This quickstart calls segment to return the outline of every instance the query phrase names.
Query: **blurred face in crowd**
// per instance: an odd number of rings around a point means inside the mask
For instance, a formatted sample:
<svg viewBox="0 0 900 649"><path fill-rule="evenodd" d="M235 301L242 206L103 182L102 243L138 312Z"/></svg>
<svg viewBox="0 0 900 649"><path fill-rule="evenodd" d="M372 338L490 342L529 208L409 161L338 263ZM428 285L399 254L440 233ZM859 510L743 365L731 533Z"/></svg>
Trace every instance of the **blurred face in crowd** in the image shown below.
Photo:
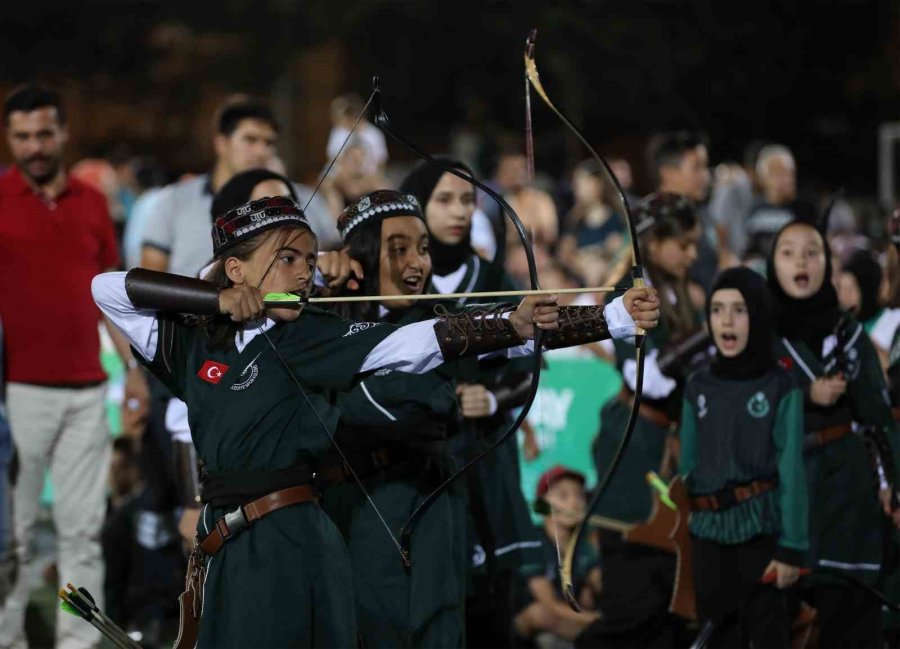
<svg viewBox="0 0 900 649"><path fill-rule="evenodd" d="M525 156L521 154L508 153L502 155L499 159L495 176L495 180L500 187L505 191L517 191L528 184L528 175L527 160Z"/></svg>
<svg viewBox="0 0 900 649"><path fill-rule="evenodd" d="M470 231L473 214L476 206L474 188L470 183L450 173L444 173L435 187L425 208L425 212L428 228L434 238L447 245L454 245L460 243Z"/></svg>
<svg viewBox="0 0 900 649"><path fill-rule="evenodd" d="M759 181L763 189L767 202L773 205L782 205L793 201L796 197L796 172L793 158L786 155L775 155L766 160L760 167Z"/></svg>
<svg viewBox="0 0 900 649"><path fill-rule="evenodd" d="M573 172L572 181L572 188L576 203L583 204L590 204L602 202L602 197L604 186L603 180L596 175L583 169L577 169Z"/></svg>
<svg viewBox="0 0 900 649"><path fill-rule="evenodd" d="M113 452L109 474L109 485L112 495L119 497L129 494L134 488L140 480L140 474L135 463L133 458L126 452L117 449Z"/></svg>
<svg viewBox="0 0 900 649"><path fill-rule="evenodd" d="M61 169L63 149L68 139L67 129L60 123L56 108L52 107L41 107L29 112L17 111L10 113L7 125L7 141L16 164L25 177L38 185L45 185L55 178Z"/></svg>
<svg viewBox="0 0 900 649"><path fill-rule="evenodd" d="M659 268L668 274L678 279L682 279L686 277L689 269L697 259L697 246L701 234L700 225L696 224L692 229L679 236L651 240L649 244L649 251L652 262Z"/></svg>
<svg viewBox="0 0 900 649"><path fill-rule="evenodd" d="M616 158L609 161L610 167L622 188L627 190L633 188L633 176L630 163L625 158Z"/></svg>
<svg viewBox="0 0 900 649"><path fill-rule="evenodd" d="M584 514L585 502L584 488L580 481L568 477L564 477L552 483L545 495L544 499L549 503L553 511L556 522L565 527L574 527L579 523Z"/></svg>
<svg viewBox="0 0 900 649"><path fill-rule="evenodd" d="M839 303L841 308L849 311L854 312L858 309L861 303L861 293L860 288L855 276L851 273L847 272L839 272L837 280L837 290Z"/></svg>
<svg viewBox="0 0 900 649"><path fill-rule="evenodd" d="M429 247L428 231L421 219L411 216L399 216L386 219L382 221L379 270L379 286L383 295L417 295L423 293L432 268ZM414 303L410 301L391 301L384 304L389 308L407 308Z"/></svg>
<svg viewBox="0 0 900 649"><path fill-rule="evenodd" d="M231 256L224 261L227 277L237 286L247 285L257 286L264 295L271 292L282 293L289 292L308 295L312 285L316 265L318 248L315 236L308 229L293 227L274 229L257 236L263 237L262 243L244 260ZM301 311L291 308L276 308L266 310L273 319L283 321L292 321L299 317Z"/></svg>
<svg viewBox="0 0 900 649"><path fill-rule="evenodd" d="M825 278L826 261L824 244L821 236L815 228L804 224L796 224L786 228L776 242L774 253L774 263L777 280L784 291L792 298L801 299L810 297L820 290Z"/></svg>
<svg viewBox="0 0 900 649"><path fill-rule="evenodd" d="M214 141L215 150L218 157L232 175L254 168L265 168L276 153L277 143L277 134L272 125L265 121L252 118L247 118L240 121L236 129L228 136L220 134L216 135Z"/></svg>
<svg viewBox="0 0 900 649"><path fill-rule="evenodd" d="M746 348L749 337L750 327L749 315L746 303L740 291L736 289L721 289L714 292L710 300L710 326L715 344L719 352L726 357L734 357L738 355Z"/></svg>
<svg viewBox="0 0 900 649"><path fill-rule="evenodd" d="M678 165L665 165L660 168L660 190L663 191L682 195L695 202L704 201L708 193L710 182L709 162L707 149L703 144L698 146L685 152L680 159Z"/></svg>

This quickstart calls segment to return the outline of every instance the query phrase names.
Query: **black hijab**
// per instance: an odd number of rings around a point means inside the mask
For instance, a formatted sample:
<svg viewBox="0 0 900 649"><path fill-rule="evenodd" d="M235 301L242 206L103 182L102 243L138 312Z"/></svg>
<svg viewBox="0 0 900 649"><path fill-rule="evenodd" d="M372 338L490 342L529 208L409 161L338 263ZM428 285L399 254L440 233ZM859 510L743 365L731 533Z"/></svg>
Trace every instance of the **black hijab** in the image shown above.
<svg viewBox="0 0 900 649"><path fill-rule="evenodd" d="M812 224L793 222L781 228L775 236L767 261L767 279L775 307L777 334L791 340L799 340L806 344L812 353L818 357L821 353L823 340L832 334L840 316L840 309L836 291L831 280L832 272L831 251L826 237L822 235L825 258L825 268L822 286L815 294L807 298L801 299L790 297L782 288L777 278L774 261L775 253L779 239L787 228L799 224L814 228Z"/></svg>
<svg viewBox="0 0 900 649"><path fill-rule="evenodd" d="M860 296L859 306L855 313L856 318L861 322L866 322L875 316L879 309L879 293L882 281L882 270L880 265L870 252L861 249L855 253L844 267L843 271L853 275L858 285Z"/></svg>
<svg viewBox="0 0 900 649"><path fill-rule="evenodd" d="M214 195L211 209L212 220L249 201L254 188L262 182L270 180L281 181L286 185L294 202L298 202L298 197L290 180L280 174L261 168L244 171L235 175Z"/></svg>
<svg viewBox="0 0 900 649"><path fill-rule="evenodd" d="M757 272L745 267L736 267L724 271L715 279L707 301L707 320L711 331L710 314L710 306L713 294L720 289L735 289L740 292L747 306L750 325L747 345L736 357L726 357L717 351L711 365L711 371L716 377L728 380L746 380L760 377L776 367L774 348L774 332L772 313L772 298L764 280Z"/></svg>
<svg viewBox="0 0 900 649"><path fill-rule="evenodd" d="M475 253L471 246L471 227L459 244L449 245L441 242L432 236L429 243L430 252L434 274L441 276L447 275L456 270ZM399 187L400 192L413 194L418 200L427 221L427 206L435 187L446 172L427 161L423 161L408 174ZM446 167L461 171L473 177L474 174L469 167L459 160L445 155L438 155L433 158Z"/></svg>

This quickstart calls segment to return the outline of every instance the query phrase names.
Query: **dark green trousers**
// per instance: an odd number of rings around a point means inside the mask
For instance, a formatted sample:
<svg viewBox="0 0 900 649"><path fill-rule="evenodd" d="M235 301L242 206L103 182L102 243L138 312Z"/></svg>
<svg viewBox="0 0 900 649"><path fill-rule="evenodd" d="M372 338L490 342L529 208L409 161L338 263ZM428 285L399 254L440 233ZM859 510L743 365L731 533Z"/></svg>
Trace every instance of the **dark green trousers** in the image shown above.
<svg viewBox="0 0 900 649"><path fill-rule="evenodd" d="M317 504L304 503L273 512L230 540L208 562L202 616L197 647L202 648L351 647L356 647L356 625L350 567L346 548L338 530ZM224 511L211 511L207 508L199 524L200 533L205 534Z"/></svg>

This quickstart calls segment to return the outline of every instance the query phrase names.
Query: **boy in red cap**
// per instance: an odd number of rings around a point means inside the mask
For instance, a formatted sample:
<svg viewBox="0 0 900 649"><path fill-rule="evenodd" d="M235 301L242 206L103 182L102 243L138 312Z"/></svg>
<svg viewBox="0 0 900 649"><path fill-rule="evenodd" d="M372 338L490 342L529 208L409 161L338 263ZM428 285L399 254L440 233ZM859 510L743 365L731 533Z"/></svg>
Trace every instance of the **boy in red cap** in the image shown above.
<svg viewBox="0 0 900 649"><path fill-rule="evenodd" d="M520 584L520 608L514 621L515 633L524 638L532 638L543 633L551 634L571 643L588 626L599 617L595 605L595 595L601 588L600 567L592 545L587 545L576 559L573 575L577 595L584 612L574 612L565 601L559 574L561 555L575 529L584 516L586 477L581 473L561 465L556 465L546 471L539 480L536 493L539 511L545 511L543 525L544 572Z"/></svg>

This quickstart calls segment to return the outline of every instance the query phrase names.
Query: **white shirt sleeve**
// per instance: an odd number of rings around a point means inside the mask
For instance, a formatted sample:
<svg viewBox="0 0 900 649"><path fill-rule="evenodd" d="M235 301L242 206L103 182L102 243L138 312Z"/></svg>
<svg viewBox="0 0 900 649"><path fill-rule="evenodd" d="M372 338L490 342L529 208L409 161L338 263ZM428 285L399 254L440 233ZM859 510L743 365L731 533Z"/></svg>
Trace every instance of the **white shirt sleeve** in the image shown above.
<svg viewBox="0 0 900 649"><path fill-rule="evenodd" d="M653 350L645 356L643 378L643 394L652 399L661 399L667 397L675 388L677 384L675 380L663 374L657 364L658 350ZM631 390L635 390L637 375L637 367L635 359L629 359L624 362L622 370L623 379Z"/></svg>
<svg viewBox="0 0 900 649"><path fill-rule="evenodd" d="M152 360L156 354L158 335L158 322L156 316L156 311L136 309L130 301L125 290L125 280L126 272L111 272L95 276L92 282L92 294L95 302L102 312L123 334L137 351L148 361Z"/></svg>
<svg viewBox="0 0 900 649"><path fill-rule="evenodd" d="M891 346L895 332L900 324L900 309L886 309L882 314L872 329L870 336L871 340L875 345L883 350L889 350Z"/></svg>

